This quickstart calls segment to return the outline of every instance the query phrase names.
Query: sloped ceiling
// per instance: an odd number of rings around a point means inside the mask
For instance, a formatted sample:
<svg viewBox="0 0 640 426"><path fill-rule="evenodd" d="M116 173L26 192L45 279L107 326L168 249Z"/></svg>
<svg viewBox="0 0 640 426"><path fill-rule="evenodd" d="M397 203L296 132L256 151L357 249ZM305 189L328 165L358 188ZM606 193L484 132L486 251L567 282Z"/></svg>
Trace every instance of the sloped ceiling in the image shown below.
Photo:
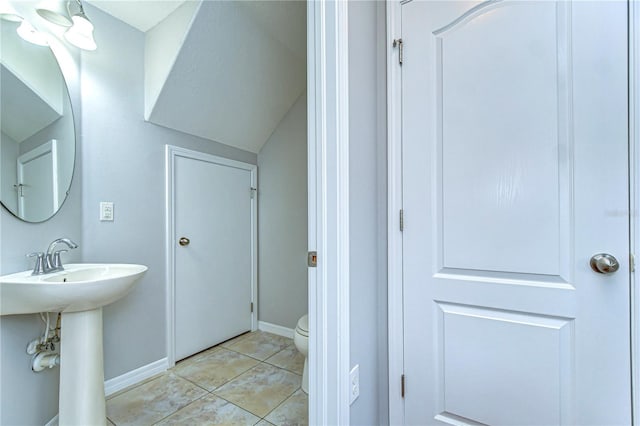
<svg viewBox="0 0 640 426"><path fill-rule="evenodd" d="M152 28L168 16L184 3L184 0L175 1L173 0L137 0L133 1L113 0L86 0L87 2L121 20L143 32L145 32Z"/></svg>
<svg viewBox="0 0 640 426"><path fill-rule="evenodd" d="M145 107L147 119L153 123L257 153L306 87L306 42L305 3L301 1L255 1L251 2L203 1L193 18L178 54L169 52L165 60L173 64L161 88L152 90L157 96L149 96Z"/></svg>
<svg viewBox="0 0 640 426"><path fill-rule="evenodd" d="M1 121L1 131L15 141L19 143L37 133L61 117L61 113L57 111L36 91L3 65L0 65L0 86L2 86L2 107L0 111Z"/></svg>
<svg viewBox="0 0 640 426"><path fill-rule="evenodd" d="M0 86L1 90L0 129L7 136L19 143L32 136L61 117L63 113L63 98L66 94L63 77L59 70L58 64L50 49L32 44L25 41L16 34L17 23L2 21L0 28L0 50L2 54L0 60Z"/></svg>

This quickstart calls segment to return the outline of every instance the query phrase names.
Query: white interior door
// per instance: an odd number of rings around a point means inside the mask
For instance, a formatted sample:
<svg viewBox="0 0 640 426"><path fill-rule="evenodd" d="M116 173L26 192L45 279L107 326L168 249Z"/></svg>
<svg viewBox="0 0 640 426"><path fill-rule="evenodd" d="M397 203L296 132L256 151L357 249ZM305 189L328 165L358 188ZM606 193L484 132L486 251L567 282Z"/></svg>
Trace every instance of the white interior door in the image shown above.
<svg viewBox="0 0 640 426"><path fill-rule="evenodd" d="M401 29L403 42L402 95L403 204L405 223L403 242L404 367L406 376L405 419L407 424L575 425L631 425L627 93L627 6L625 2L506 1L411 1L401 5ZM608 275L590 269L590 257L605 252L618 258L619 270Z"/></svg>
<svg viewBox="0 0 640 426"><path fill-rule="evenodd" d="M255 217L252 211L252 170L255 166L244 165L240 168L236 162L207 160L208 156L201 155L200 159L177 155L173 163L174 187L173 199L175 260L175 359L179 360L252 329L252 303L255 299L252 290L255 270L253 233Z"/></svg>
<svg viewBox="0 0 640 426"><path fill-rule="evenodd" d="M58 191L57 164L58 160L57 153L57 140L51 140L17 157L17 180L18 212L19 216L31 221L40 221L44 218L49 217L51 212L57 211L58 205Z"/></svg>

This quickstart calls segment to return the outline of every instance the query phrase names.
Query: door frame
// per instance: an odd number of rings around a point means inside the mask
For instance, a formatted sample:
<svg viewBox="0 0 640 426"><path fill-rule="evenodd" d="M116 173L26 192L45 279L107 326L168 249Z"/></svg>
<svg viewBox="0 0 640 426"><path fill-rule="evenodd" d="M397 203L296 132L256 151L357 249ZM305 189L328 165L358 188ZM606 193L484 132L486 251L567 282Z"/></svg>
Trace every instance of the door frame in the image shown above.
<svg viewBox="0 0 640 426"><path fill-rule="evenodd" d="M349 175L348 3L343 1L322 2L307 0L307 108L308 126L307 130L308 196L308 250L317 252L317 267L308 270L310 338L309 343L309 425L349 424L350 407L349 376L350 369L349 246ZM169 271L171 246L167 243L167 353L169 367L175 365L174 336L170 336L174 319L169 308L169 288L173 273ZM173 234L168 216L166 228L167 237ZM167 216L171 213L171 207L167 198Z"/></svg>
<svg viewBox="0 0 640 426"><path fill-rule="evenodd" d="M179 157L202 161L236 168L249 171L251 179L251 186L257 189L257 165L224 158L210 154L170 145L165 145L165 196L166 204L165 208L166 214L165 250L166 260L166 305L167 353L168 367L172 368L176 364L175 345L175 289L176 285L175 268L176 247L173 237L175 233L175 208L174 204L175 184L175 160ZM258 329L257 267L258 263L257 240L257 213L258 191L255 191L251 201L251 301L255 307L251 315L251 332Z"/></svg>
<svg viewBox="0 0 640 426"><path fill-rule="evenodd" d="M387 17L387 105L387 170L388 206L387 219L388 303L388 348L389 400L389 424L405 425L404 410L404 400L402 394L402 378L404 371L403 316L402 259L402 234L399 228L398 217L402 208L402 193L401 98L401 71L399 65L399 49L392 46L401 33L401 0L388 0L386 5Z"/></svg>
<svg viewBox="0 0 640 426"><path fill-rule="evenodd" d="M629 66L629 167L630 186L630 220L631 244L630 251L636 259L634 264L638 264L637 260L640 248L640 3L636 0L629 0L628 4L629 10L629 56L628 60ZM640 269L637 265L631 276L631 302L632 374L633 420L634 424L640 424L640 307L640 290L638 286L640 282Z"/></svg>
<svg viewBox="0 0 640 426"><path fill-rule="evenodd" d="M309 355L309 425L349 424L349 365L350 361L349 288L349 168L348 1L321 1L307 0L308 175L308 210L309 218L308 243L309 251L317 251L317 267L309 267L309 320L310 324Z"/></svg>
<svg viewBox="0 0 640 426"><path fill-rule="evenodd" d="M402 236L398 226L398 215L402 205L401 86L401 73L398 64L398 49L392 47L394 40L401 36L401 5L408 0L387 0L387 93L388 147L387 152L388 182L388 326L389 382L389 424L404 424L404 400L401 394L401 377L404 371L403 325ZM640 247L640 0L627 0L629 25L629 159L630 195L630 251L638 259ZM631 337L632 353L631 372L634 424L640 424L640 291L637 287L640 282L640 267L636 267L630 278L631 302Z"/></svg>

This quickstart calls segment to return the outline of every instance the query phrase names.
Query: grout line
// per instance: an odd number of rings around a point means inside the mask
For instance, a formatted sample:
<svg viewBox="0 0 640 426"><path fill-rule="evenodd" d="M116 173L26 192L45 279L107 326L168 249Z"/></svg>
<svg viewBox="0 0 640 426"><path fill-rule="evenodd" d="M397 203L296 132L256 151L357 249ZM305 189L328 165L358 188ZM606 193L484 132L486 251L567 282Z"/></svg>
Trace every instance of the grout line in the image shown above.
<svg viewBox="0 0 640 426"><path fill-rule="evenodd" d="M194 381L189 379L189 378L184 377L181 375L177 373L173 373L173 374L186 381L192 384L208 393L211 393L211 391Z"/></svg>
<svg viewBox="0 0 640 426"><path fill-rule="evenodd" d="M179 411L200 400L209 394L205 394L198 398L179 408L173 412L162 418L153 424L154 426L171 416L175 414Z"/></svg>
<svg viewBox="0 0 640 426"><path fill-rule="evenodd" d="M213 394L216 390L242 375L243 374L249 371L254 368L260 364L260 361L259 363L253 366L252 366L236 375L222 383L222 384L215 387L211 390L209 390L196 382L175 372L173 373L183 379L188 381L211 394Z"/></svg>
<svg viewBox="0 0 640 426"><path fill-rule="evenodd" d="M165 375L168 370L157 374L142 381L129 386L118 391L112 394L105 398L106 402L107 401L111 400L125 393L133 390L137 388L153 381L160 378Z"/></svg>
<svg viewBox="0 0 640 426"><path fill-rule="evenodd" d="M258 422L256 424L263 420L264 418L253 412L223 397L212 393L211 395L223 400L232 405L254 416L259 418Z"/></svg>
<svg viewBox="0 0 640 426"><path fill-rule="evenodd" d="M243 371L216 387L211 391L194 381L176 372L176 368L179 364L164 372L122 390L110 396L109 399L117 397L125 393L165 376L173 375L189 383L206 392L206 393L183 406L179 407L153 424L155 425L182 410L199 401L207 396L212 396L222 399L233 406L258 418L258 424L262 421L268 422L266 417L284 404L297 392L301 389L301 385L297 387L277 405L263 416L261 416L215 393L222 387L235 380L242 375L262 365L274 368L301 377L297 372L279 366L266 361L294 345L290 344L272 354L263 360L254 357L250 355L228 347L222 346L223 343L202 351L179 362L189 362L189 359L208 351L215 352L221 349L224 349L252 359L258 362L255 365ZM229 340L238 339L239 342L247 338L252 332L249 332ZM107 416L108 421L117 426L117 423ZM261 333L267 334L271 333L261 331Z"/></svg>
<svg viewBox="0 0 640 426"><path fill-rule="evenodd" d="M261 364L264 362L259 362L259 363L253 366L239 374L233 378L229 380L222 385L218 386L214 390L210 392L218 397L220 395L213 393L215 392L225 385L236 379L242 375L256 368ZM256 413L251 413L254 414Z"/></svg>
<svg viewBox="0 0 640 426"><path fill-rule="evenodd" d="M239 354L249 357L260 362L266 362L266 360L277 354L285 349L287 349L286 348L279 350L273 354L264 359L256 358L256 357L246 353L242 352L241 352L238 350L228 348L224 348L226 349Z"/></svg>
<svg viewBox="0 0 640 426"><path fill-rule="evenodd" d="M265 415L263 419L265 419L267 422L266 417L289 400L297 391L301 389L301 386L300 386L297 388L288 396L279 404L266 414Z"/></svg>

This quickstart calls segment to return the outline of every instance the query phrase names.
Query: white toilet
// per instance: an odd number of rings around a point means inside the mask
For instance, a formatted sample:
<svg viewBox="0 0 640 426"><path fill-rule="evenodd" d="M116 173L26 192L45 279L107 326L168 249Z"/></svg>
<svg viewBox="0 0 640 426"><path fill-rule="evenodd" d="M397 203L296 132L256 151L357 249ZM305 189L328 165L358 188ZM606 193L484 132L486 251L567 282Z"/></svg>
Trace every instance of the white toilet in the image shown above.
<svg viewBox="0 0 640 426"><path fill-rule="evenodd" d="M308 394L308 335L309 337L308 315L304 315L304 316L300 318L297 324L294 334L294 343L296 347L299 351L305 357L301 388L304 392Z"/></svg>

